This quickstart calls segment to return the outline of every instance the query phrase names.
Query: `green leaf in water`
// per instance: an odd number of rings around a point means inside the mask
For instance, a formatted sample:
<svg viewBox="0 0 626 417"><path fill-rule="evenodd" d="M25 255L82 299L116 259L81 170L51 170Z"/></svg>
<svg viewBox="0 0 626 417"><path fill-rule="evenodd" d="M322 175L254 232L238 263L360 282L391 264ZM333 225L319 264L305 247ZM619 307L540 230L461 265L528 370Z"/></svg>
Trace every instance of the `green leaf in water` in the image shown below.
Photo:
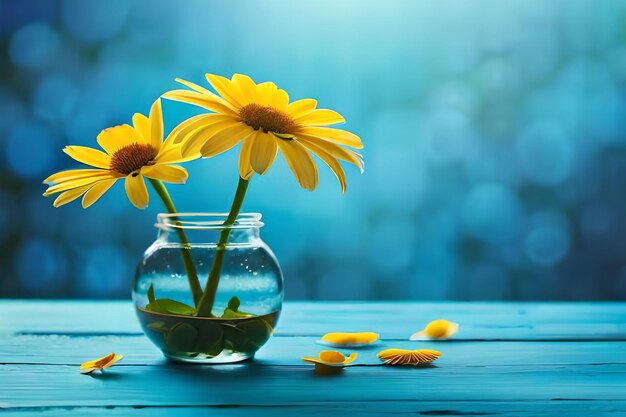
<svg viewBox="0 0 626 417"><path fill-rule="evenodd" d="M155 300L154 291L154 287L152 282L147 292L147 298L148 296L149 303L153 303Z"/></svg>
<svg viewBox="0 0 626 417"><path fill-rule="evenodd" d="M166 322L160 321L158 322L153 322L148 324L148 327L153 330L158 332L165 333L169 330L169 329L165 323Z"/></svg>
<svg viewBox="0 0 626 417"><path fill-rule="evenodd" d="M271 334L271 329L269 325L265 320L259 318L244 321L235 325L223 325L224 329L224 337L228 346L234 351L247 353L256 351L260 347L268 340Z"/></svg>
<svg viewBox="0 0 626 417"><path fill-rule="evenodd" d="M152 301L146 306L146 310L166 314L173 314L187 316L193 316L195 313L195 308L180 302L169 299L163 298L161 299L156 299Z"/></svg>
<svg viewBox="0 0 626 417"><path fill-rule="evenodd" d="M222 318L245 318L254 317L255 315L247 312L239 311L240 301L238 297L234 296L229 300L227 307L224 311Z"/></svg>
<svg viewBox="0 0 626 417"><path fill-rule="evenodd" d="M220 354L224 347L224 336L222 328L218 323L207 321L202 323L199 328L197 342L195 348L196 351L201 352L209 356L214 357Z"/></svg>
<svg viewBox="0 0 626 417"><path fill-rule="evenodd" d="M260 348L269 338L271 334L271 328L268 323L264 320L259 318L241 323L236 326L245 333L249 341L254 347L256 349Z"/></svg>
<svg viewBox="0 0 626 417"><path fill-rule="evenodd" d="M231 310L236 311L238 310L240 305L240 301L238 297L234 296L229 300L227 307L227 308Z"/></svg>
<svg viewBox="0 0 626 417"><path fill-rule="evenodd" d="M198 332L196 328L189 324L180 322L182 323L177 323L171 328L166 337L166 344L168 348L174 352L193 352L198 338Z"/></svg>
<svg viewBox="0 0 626 417"><path fill-rule="evenodd" d="M239 329L235 326L230 324L223 324L222 327L223 327L224 341L225 348L229 349L235 352L246 352L242 349L245 348L247 338L246 337L243 331Z"/></svg>
<svg viewBox="0 0 626 417"><path fill-rule="evenodd" d="M249 313L234 311L228 308L226 308L223 313L222 318L245 318L254 317L254 315Z"/></svg>

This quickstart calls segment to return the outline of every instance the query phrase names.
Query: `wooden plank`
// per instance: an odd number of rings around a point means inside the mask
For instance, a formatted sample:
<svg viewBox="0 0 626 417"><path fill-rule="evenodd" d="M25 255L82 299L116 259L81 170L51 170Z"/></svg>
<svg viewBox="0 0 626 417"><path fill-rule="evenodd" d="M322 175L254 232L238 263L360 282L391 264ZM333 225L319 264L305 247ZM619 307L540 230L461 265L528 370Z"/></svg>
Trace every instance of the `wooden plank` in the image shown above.
<svg viewBox="0 0 626 417"><path fill-rule="evenodd" d="M0 308L0 407L6 415L90 416L143 415L155 416L215 414L229 416L337 415L374 416L384 413L423 415L617 416L626 414L626 331L626 303L535 303L529 304L483 303L287 303L276 336L259 352L256 360L239 364L215 366L181 365L167 362L140 332L130 302L43 302L1 301ZM336 377L321 377L298 358L326 348L313 342L324 332L336 330L378 330L384 338L378 345L359 351L357 363ZM444 352L436 366L418 369L377 366L376 352L386 347L431 348ZM406 336L431 319L444 317L462 323L458 340L443 342L408 342ZM77 364L112 351L125 354L124 360L104 375L92 377L78 374ZM508 341L479 341L485 339Z"/></svg>
<svg viewBox="0 0 626 417"><path fill-rule="evenodd" d="M626 364L616 364L593 366L566 365L485 367L442 366L418 369L396 368L381 366L353 366L338 376L328 377L316 375L309 366L284 366L239 364L216 366L170 365L164 367L146 366L120 366L101 376L92 377L79 374L75 366L17 365L1 365L0 406L7 408L14 407L143 406L267 406L322 402L439 401L552 401L556 400L623 401L626 390Z"/></svg>
<svg viewBox="0 0 626 417"><path fill-rule="evenodd" d="M471 367L508 366L517 367L531 365L575 365L588 366L595 364L626 363L626 342L467 342L463 341L429 342L390 341L383 340L366 348L348 350L340 349L346 353L355 352L359 354L356 363L365 364L379 364L376 353L389 347L409 349L425 348L439 350L444 354L436 363L440 366L466 366ZM126 355L120 365L168 365L166 361L159 350L150 343L148 339L142 336L114 336L76 337L52 335L19 335L4 338L0 344L0 363L9 364L39 364L78 365L84 361L96 358L113 351ZM257 354L253 364L259 366L264 364L287 365L301 365L300 356L315 355L321 350L330 348L315 343L316 338L308 337L283 337L271 339Z"/></svg>
<svg viewBox="0 0 626 417"><path fill-rule="evenodd" d="M406 303L309 303L286 303L277 328L276 336L315 336L331 331L350 331L367 330L378 331L386 339L404 339L432 319L445 318L461 323L461 329L456 339L466 340L626 340L626 303ZM0 304L0 334L22 333L63 334L109 334L120 335L141 333L130 301L108 302L87 302L83 301L67 302L4 300Z"/></svg>
<svg viewBox="0 0 626 417"><path fill-rule="evenodd" d="M67 407L58 408L50 407L28 407L4 410L3 417L23 417L35 415L43 417L97 417L101 416L114 417L132 415L138 417L192 417L218 415L224 417L271 417L292 416L309 417L332 416L369 417L385 414L394 415L436 416L502 416L535 417L539 416L576 417L620 417L626 415L626 401L602 401L557 400L553 401L516 402L506 401L497 402L463 401L429 402L425 401L363 402L342 402L328 403L320 402L282 406L227 406L179 407L175 406L159 407Z"/></svg>

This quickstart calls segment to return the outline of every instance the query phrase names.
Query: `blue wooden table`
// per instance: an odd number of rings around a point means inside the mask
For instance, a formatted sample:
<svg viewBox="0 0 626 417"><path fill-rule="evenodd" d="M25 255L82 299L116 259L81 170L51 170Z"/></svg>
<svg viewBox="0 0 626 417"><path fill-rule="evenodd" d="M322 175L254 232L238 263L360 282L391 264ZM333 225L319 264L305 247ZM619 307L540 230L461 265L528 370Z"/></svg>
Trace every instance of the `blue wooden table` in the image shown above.
<svg viewBox="0 0 626 417"><path fill-rule="evenodd" d="M83 302L11 301L0 301L0 409L8 416L210 416L372 416L385 415L472 416L482 415L559 416L626 416L626 303L286 303L275 335L252 361L233 365L202 366L171 363L142 335L129 302ZM313 367L300 362L300 356L317 354L323 347L314 343L323 333L333 331L376 331L383 339L375 346L360 350L356 363L337 376L315 375ZM444 354L431 368L381 367L375 353L387 347L437 349ZM407 337L430 320L444 317L462 325L456 339L444 342L408 342ZM80 375L77 365L113 351L125 355L124 359L104 374L96 376Z"/></svg>

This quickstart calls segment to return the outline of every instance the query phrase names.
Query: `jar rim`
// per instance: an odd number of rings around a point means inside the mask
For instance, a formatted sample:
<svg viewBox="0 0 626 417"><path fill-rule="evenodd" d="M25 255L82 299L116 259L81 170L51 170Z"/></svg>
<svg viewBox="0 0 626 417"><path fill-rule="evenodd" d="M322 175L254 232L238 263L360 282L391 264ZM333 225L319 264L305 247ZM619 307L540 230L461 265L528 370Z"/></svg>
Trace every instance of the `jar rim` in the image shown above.
<svg viewBox="0 0 626 417"><path fill-rule="evenodd" d="M261 220L262 214L253 212L249 213L240 213L232 225L226 226L223 224L230 213L192 212L182 212L178 213L159 213L157 216L157 223L155 223L155 227L162 230L182 229L205 230L240 229L261 228L264 224Z"/></svg>

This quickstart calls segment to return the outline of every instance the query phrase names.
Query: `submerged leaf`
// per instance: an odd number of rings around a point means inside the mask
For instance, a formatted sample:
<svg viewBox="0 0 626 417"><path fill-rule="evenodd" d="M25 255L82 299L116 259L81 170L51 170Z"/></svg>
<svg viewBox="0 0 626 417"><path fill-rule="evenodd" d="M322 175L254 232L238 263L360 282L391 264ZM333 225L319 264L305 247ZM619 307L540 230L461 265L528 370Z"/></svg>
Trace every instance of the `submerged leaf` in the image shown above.
<svg viewBox="0 0 626 417"><path fill-rule="evenodd" d="M198 330L192 325L181 322L173 325L167 334L166 339L166 344L169 349L176 352L193 352L198 339Z"/></svg>
<svg viewBox="0 0 626 417"><path fill-rule="evenodd" d="M268 322L261 318L253 318L255 319L243 320L235 324L223 324L225 342L229 348L236 352L249 352L258 350L269 338L274 330Z"/></svg>
<svg viewBox="0 0 626 417"><path fill-rule="evenodd" d="M169 329L167 326L165 322L161 321L157 322L153 322L148 324L148 327L153 330L156 331L163 333L167 332Z"/></svg>
<svg viewBox="0 0 626 417"><path fill-rule="evenodd" d="M247 318L254 317L254 315L249 313L242 312L231 310L230 308L226 308L223 313L222 318Z"/></svg>
<svg viewBox="0 0 626 417"><path fill-rule="evenodd" d="M171 299L161 298L153 301L146 305L146 310L159 313L180 315L187 316L193 316L195 313L195 308L180 302Z"/></svg>
<svg viewBox="0 0 626 417"><path fill-rule="evenodd" d="M196 351L201 352L206 355L212 357L218 356L224 348L224 333L222 327L217 323L209 321L204 321L198 329L198 334L195 349Z"/></svg>

